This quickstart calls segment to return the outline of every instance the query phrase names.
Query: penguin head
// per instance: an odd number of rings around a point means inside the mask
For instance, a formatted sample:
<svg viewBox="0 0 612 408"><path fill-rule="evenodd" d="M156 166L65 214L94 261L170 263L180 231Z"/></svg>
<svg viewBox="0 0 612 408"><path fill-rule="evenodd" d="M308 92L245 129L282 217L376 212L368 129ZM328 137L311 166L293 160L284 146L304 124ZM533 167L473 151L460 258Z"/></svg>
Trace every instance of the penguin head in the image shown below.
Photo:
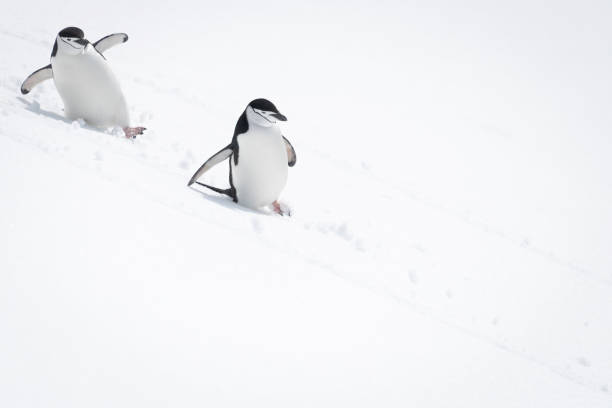
<svg viewBox="0 0 612 408"><path fill-rule="evenodd" d="M67 55L76 55L81 54L89 42L84 37L84 32L80 29L76 27L67 27L60 31L57 36L52 55L55 56L58 52Z"/></svg>
<svg viewBox="0 0 612 408"><path fill-rule="evenodd" d="M279 121L287 121L286 117L280 113L273 103L265 99L255 99L249 103L246 109L246 114L248 122L254 124L265 127L270 127L274 125Z"/></svg>

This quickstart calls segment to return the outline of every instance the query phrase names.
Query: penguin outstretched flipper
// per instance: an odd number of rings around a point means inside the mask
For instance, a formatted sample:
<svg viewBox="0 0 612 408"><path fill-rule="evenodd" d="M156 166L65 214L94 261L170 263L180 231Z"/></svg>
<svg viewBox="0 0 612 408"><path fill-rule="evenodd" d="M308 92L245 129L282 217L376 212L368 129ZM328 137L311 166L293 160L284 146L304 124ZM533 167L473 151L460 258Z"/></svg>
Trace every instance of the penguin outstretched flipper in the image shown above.
<svg viewBox="0 0 612 408"><path fill-rule="evenodd" d="M126 42L128 39L128 35L124 33L115 33L106 36L93 43L94 48L99 52L102 53L116 45Z"/></svg>
<svg viewBox="0 0 612 408"><path fill-rule="evenodd" d="M206 172L213 167L218 164L222 162L231 156L233 152L233 144L229 144L211 157L196 171L188 183L188 186L190 186Z"/></svg>
<svg viewBox="0 0 612 408"><path fill-rule="evenodd" d="M51 64L46 66L35 71L27 77L21 86L21 92L23 95L27 94L36 86L42 82L49 79L53 78L53 73Z"/></svg>
<svg viewBox="0 0 612 408"><path fill-rule="evenodd" d="M44 81L53 78L53 73L51 64L50 64L30 74L23 83L21 87L21 93L25 95L29 93L35 86ZM114 46L126 42L128 39L128 35L124 33L114 33L104 37L92 44L99 53L103 53Z"/></svg>

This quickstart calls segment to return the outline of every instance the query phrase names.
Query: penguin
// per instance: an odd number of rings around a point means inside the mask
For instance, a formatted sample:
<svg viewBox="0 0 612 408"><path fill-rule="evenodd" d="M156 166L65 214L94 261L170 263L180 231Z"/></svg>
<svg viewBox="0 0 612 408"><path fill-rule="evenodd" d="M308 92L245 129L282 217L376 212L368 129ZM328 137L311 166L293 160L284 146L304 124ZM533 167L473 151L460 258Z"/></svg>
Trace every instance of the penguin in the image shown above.
<svg viewBox="0 0 612 408"><path fill-rule="evenodd" d="M37 70L28 76L21 86L21 94L28 94L35 86L44 81L53 78L56 87L64 104L65 115L69 120L83 119L90 125L101 128L120 126L128 138L134 138L146 129L142 127L130 127L128 108L118 80L104 57L103 52L118 44L128 41L128 36L123 33L117 33L106 36L94 43L90 43L84 36L84 31L76 27L67 27L60 31L56 37L50 59L50 64Z"/></svg>
<svg viewBox="0 0 612 408"><path fill-rule="evenodd" d="M208 188L216 192L227 195L235 202L247 207L255 209L271 205L276 213L283 215L290 215L282 210L278 199L287 182L288 174L288 167L293 167L296 162L296 153L291 143L282 134L277 122L288 120L285 116L281 114L273 103L265 99L256 99L249 103L237 121L231 143L212 156L199 168L188 182L188 187L195 183ZM220 189L197 181L205 172L226 159L230 159L229 177L230 189Z"/></svg>

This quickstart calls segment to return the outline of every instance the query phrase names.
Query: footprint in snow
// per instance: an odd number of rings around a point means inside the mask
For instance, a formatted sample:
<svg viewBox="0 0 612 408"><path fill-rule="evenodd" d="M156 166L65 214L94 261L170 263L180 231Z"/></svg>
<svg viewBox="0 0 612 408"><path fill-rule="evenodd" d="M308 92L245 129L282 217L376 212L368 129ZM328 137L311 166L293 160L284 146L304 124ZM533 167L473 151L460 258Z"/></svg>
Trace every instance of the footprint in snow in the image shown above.
<svg viewBox="0 0 612 408"><path fill-rule="evenodd" d="M251 217L251 222L254 233L255 231L257 234L261 234L263 231L263 227L260 220L257 218L253 217L252 219Z"/></svg>
<svg viewBox="0 0 612 408"><path fill-rule="evenodd" d="M409 270L408 273L409 279L411 283L416 285L417 284L419 283L419 279L416 271L414 270Z"/></svg>

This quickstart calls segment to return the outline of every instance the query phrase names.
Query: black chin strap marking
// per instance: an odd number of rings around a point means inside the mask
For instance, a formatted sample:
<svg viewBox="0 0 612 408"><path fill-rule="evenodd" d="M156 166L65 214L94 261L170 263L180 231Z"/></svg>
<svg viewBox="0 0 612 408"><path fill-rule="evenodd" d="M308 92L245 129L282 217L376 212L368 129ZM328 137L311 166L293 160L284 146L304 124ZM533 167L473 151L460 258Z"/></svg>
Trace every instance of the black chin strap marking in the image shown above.
<svg viewBox="0 0 612 408"><path fill-rule="evenodd" d="M60 40L67 44L71 47L78 50L82 48L76 47L75 47L71 44L68 42L64 40L62 40L64 39L60 37Z"/></svg>
<svg viewBox="0 0 612 408"><path fill-rule="evenodd" d="M270 121L270 120L260 113L253 108L252 108L254 112L269 122L269 123L274 124L275 122Z"/></svg>

